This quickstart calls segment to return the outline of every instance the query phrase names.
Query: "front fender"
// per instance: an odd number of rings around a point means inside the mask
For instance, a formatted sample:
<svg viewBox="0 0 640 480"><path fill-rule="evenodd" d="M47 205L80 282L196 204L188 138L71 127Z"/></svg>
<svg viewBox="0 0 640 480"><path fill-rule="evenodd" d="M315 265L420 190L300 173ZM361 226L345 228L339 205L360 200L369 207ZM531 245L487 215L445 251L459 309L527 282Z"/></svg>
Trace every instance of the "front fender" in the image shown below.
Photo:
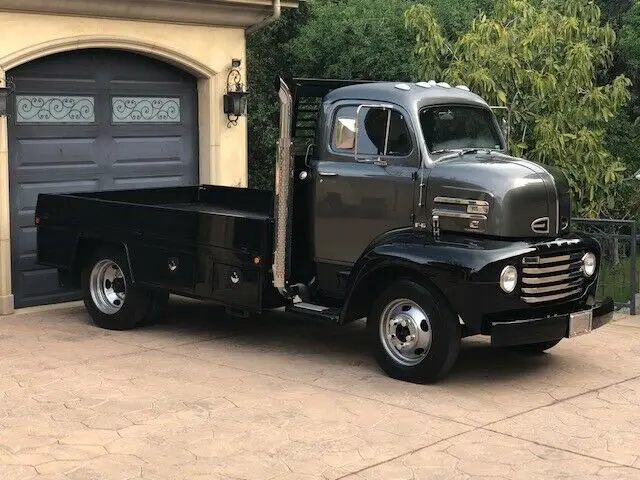
<svg viewBox="0 0 640 480"><path fill-rule="evenodd" d="M342 319L344 323L365 316L367 308L372 301L371 296L381 292L382 288L400 276L412 276L430 284L432 288L437 289L451 304L454 311L459 312L461 307L458 292L460 285L473 280L491 259L486 255L486 249L480 247L472 240L462 237L457 239L435 240L425 232L412 229L403 229L386 233L371 243L352 268L346 287L346 301Z"/></svg>
<svg viewBox="0 0 640 480"><path fill-rule="evenodd" d="M387 284L399 276L409 275L428 283L440 292L468 327L470 333L481 333L483 315L499 311L516 310L529 307L522 304L518 293L506 294L499 287L500 272L505 265L515 263L523 256L561 250L590 247L600 251L596 241L587 236L574 236L570 239L557 239L546 241L509 241L457 235L444 235L437 239L425 232L411 229L405 229L386 233L371 244L352 268L347 285L347 298L341 321L346 322L365 316L374 296L379 292L382 284Z"/></svg>

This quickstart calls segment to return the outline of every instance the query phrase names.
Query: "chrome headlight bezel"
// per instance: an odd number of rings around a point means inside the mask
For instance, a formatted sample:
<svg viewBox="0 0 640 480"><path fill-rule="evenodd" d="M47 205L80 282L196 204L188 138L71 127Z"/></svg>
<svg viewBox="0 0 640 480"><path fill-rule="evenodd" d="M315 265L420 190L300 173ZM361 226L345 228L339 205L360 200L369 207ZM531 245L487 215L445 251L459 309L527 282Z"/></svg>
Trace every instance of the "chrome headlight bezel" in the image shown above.
<svg viewBox="0 0 640 480"><path fill-rule="evenodd" d="M596 255L592 252L587 252L582 258L582 265L581 269L583 274L588 278L590 278L594 276L597 270L597 260Z"/></svg>
<svg viewBox="0 0 640 480"><path fill-rule="evenodd" d="M518 283L518 273L516 267L512 265L506 265L502 270L500 276L499 283L501 288L505 293L509 294L513 292L516 288Z"/></svg>

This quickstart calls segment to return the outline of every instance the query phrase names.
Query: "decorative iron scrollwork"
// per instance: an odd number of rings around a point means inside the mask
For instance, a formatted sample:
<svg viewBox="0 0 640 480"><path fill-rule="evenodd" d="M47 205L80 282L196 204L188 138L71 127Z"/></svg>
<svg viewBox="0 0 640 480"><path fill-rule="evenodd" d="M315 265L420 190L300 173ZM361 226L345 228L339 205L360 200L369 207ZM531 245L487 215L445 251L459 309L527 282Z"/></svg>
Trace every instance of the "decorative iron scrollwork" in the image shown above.
<svg viewBox="0 0 640 480"><path fill-rule="evenodd" d="M177 123L181 121L180 102L180 97L112 97L112 119L113 123Z"/></svg>
<svg viewBox="0 0 640 480"><path fill-rule="evenodd" d="M95 118L94 97L86 96L56 96L34 95L16 95L16 119L18 123L81 123L90 124L95 122Z"/></svg>

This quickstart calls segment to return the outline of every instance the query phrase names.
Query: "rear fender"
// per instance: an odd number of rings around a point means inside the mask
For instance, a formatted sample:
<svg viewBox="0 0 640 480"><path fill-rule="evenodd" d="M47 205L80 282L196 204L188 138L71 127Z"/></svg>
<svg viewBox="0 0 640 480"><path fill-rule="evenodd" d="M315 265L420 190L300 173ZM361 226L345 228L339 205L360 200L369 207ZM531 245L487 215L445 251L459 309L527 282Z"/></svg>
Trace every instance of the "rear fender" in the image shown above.
<svg viewBox="0 0 640 480"><path fill-rule="evenodd" d="M110 241L86 236L78 236L75 249L74 254L69 270L70 279L75 285L79 286L81 273L86 262L92 253L97 251L102 248L107 247L113 247L121 249L125 255L132 283L135 284L135 273L133 270L128 245L123 242Z"/></svg>

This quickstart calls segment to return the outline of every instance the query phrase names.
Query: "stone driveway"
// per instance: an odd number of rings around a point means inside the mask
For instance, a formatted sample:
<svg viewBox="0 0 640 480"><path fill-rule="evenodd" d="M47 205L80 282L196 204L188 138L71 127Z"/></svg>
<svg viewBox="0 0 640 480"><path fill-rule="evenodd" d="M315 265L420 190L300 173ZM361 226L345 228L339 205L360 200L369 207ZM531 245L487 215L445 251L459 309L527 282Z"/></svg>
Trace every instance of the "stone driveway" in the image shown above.
<svg viewBox="0 0 640 480"><path fill-rule="evenodd" d="M196 479L471 479L640 479L640 319L624 318L590 335L563 342L549 354L527 357L490 349L485 340L465 340L458 363L448 379L434 386L413 385L388 379L373 363L363 343L362 323L345 328L308 324L289 317L275 316L247 320L227 318L212 307L177 300L166 321L155 327L127 332L111 332L92 327L81 306L25 311L0 320L0 480Z"/></svg>

